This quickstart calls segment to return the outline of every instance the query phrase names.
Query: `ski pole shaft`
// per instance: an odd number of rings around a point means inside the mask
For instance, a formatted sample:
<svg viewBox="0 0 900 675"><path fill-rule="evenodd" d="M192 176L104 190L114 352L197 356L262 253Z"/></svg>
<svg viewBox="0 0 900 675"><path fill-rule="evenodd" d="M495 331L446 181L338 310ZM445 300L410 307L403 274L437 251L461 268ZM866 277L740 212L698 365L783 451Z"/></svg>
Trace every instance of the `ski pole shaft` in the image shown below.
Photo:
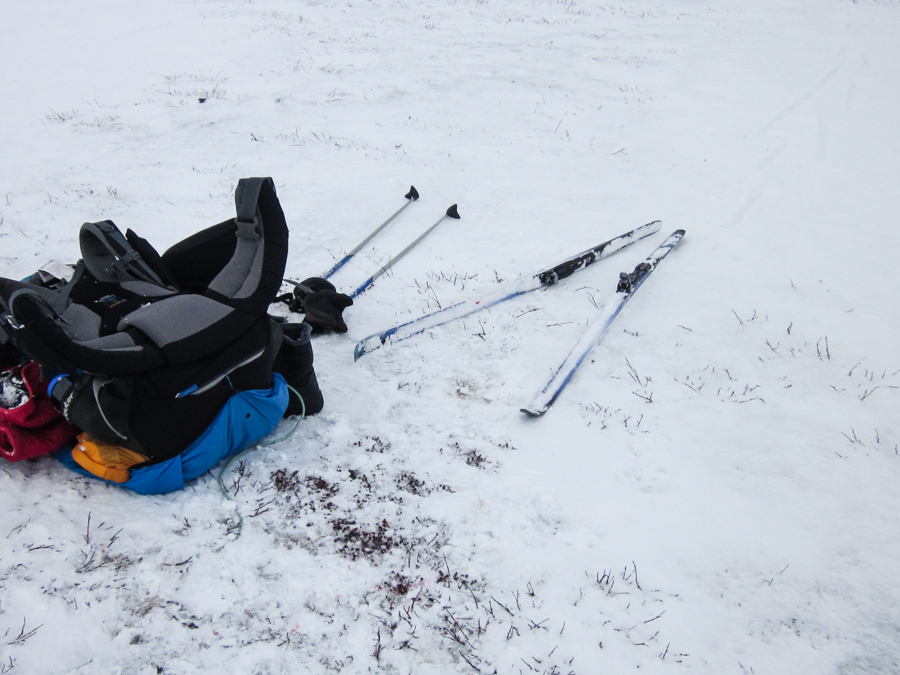
<svg viewBox="0 0 900 675"><path fill-rule="evenodd" d="M361 285L349 296L352 298L356 298L373 284L376 279L386 272L397 262L401 259L447 218L460 219L457 209L457 205L454 204L449 207L444 215L436 222L396 256L392 258Z"/></svg>
<svg viewBox="0 0 900 675"><path fill-rule="evenodd" d="M370 241L377 235L409 206L413 202L420 198L418 193L414 186L411 186L410 190L405 196L407 202L372 232L352 250L347 254L321 277L326 279L333 275L334 273L351 259Z"/></svg>

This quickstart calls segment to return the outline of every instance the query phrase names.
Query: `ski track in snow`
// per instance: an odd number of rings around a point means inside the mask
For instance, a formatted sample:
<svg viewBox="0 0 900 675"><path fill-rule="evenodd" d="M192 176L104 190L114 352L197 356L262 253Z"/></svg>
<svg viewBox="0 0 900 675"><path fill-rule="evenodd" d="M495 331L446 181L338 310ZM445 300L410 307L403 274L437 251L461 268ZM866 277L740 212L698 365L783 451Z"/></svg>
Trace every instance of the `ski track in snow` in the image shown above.
<svg viewBox="0 0 900 675"><path fill-rule="evenodd" d="M3 92L0 259L5 277L22 278L48 259L75 259L79 223L110 218L163 248L231 214L235 181L250 175L273 175L292 231L288 275L299 280L325 270L399 206L412 182L423 196L331 280L348 293L456 202L463 219L444 223L345 313L351 332L315 340L316 365L327 408L282 442L246 454L227 468L219 491L217 469L175 494L145 498L74 475L50 458L0 467L0 673L524 673L894 673L900 671L898 444L900 281L895 269L900 89L900 3L886 1L594 3L573 0L301 3L284 0L205 0L134 5L90 0L82 3L5 4L0 11ZM356 340L526 274L658 217L663 231L548 289L531 293L353 361ZM626 272L678 227L688 234L625 310L544 418L524 419L517 411L542 387Z"/></svg>

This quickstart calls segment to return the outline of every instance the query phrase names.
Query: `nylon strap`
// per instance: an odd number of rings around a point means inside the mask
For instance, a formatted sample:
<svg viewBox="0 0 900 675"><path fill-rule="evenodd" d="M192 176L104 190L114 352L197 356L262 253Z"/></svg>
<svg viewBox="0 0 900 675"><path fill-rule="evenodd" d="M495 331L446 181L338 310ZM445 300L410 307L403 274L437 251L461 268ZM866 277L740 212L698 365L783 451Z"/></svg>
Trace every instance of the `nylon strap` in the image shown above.
<svg viewBox="0 0 900 675"><path fill-rule="evenodd" d="M258 238L257 227L257 217L259 197L263 183L268 179L256 177L239 180L235 194L237 237L247 239L254 239Z"/></svg>

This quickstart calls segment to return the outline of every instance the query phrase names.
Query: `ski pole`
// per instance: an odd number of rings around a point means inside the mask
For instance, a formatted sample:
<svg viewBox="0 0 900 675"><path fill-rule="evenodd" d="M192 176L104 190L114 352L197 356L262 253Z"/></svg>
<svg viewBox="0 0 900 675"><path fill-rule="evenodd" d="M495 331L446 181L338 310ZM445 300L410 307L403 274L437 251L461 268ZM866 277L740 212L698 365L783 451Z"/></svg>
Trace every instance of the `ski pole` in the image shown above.
<svg viewBox="0 0 900 675"><path fill-rule="evenodd" d="M322 275L322 278L327 279L346 263L389 224L406 208L414 201L419 198L419 194L414 186L411 186L410 191L404 196L408 201L369 235L351 251L335 264L332 268Z"/></svg>
<svg viewBox="0 0 900 675"><path fill-rule="evenodd" d="M442 222L447 218L459 219L457 205L453 203L442 217L397 255L389 260L387 264L382 267L353 292L349 297L356 298L371 286L376 279L386 272L405 255L416 246L431 232Z"/></svg>

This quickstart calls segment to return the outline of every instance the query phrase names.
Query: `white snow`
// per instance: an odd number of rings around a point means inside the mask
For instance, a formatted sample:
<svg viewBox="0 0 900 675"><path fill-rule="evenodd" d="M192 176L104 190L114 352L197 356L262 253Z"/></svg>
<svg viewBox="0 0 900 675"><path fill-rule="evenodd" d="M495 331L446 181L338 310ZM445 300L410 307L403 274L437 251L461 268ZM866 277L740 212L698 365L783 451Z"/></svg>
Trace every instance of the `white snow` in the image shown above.
<svg viewBox="0 0 900 675"><path fill-rule="evenodd" d="M223 497L213 472L176 494L147 498L74 475L51 458L2 466L0 482L0 674L388 673L893 673L900 672L899 274L900 4L895 0L780 0L603 4L572 0L356 1L208 0L46 2L0 4L0 275L21 279L49 259L74 260L80 223L110 218L161 248L233 214L233 188L241 176L273 175L291 228L290 277L299 280L322 272L399 207L411 183L423 196L332 279L349 292L457 202L462 220L447 220L345 313L351 333L315 340L316 365L327 406L286 441L253 451L227 468ZM352 361L355 341L545 266L659 217L663 231L560 283ZM628 271L677 227L688 235L644 285L544 418L525 420L518 410L538 392Z"/></svg>

